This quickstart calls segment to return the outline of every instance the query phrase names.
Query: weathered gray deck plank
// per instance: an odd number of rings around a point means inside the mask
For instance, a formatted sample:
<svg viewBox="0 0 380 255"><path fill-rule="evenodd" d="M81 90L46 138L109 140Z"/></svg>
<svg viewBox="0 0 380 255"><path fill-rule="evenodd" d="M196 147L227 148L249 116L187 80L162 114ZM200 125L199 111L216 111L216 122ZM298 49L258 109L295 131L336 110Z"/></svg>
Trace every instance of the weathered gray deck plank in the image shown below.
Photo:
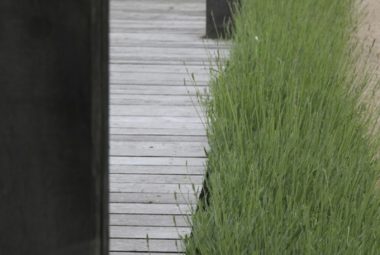
<svg viewBox="0 0 380 255"><path fill-rule="evenodd" d="M166 117L164 116L171 117L195 117L199 116L199 117L203 116L202 114L202 110L200 107L186 106L180 106L176 107L168 106L162 106L140 105L111 105L110 110L110 116L144 116L161 117L159 116Z"/></svg>
<svg viewBox="0 0 380 255"><path fill-rule="evenodd" d="M121 121L113 120L111 118L111 127L114 128L149 128L154 129L150 123L152 123L152 122L148 117L150 116L146 116L147 118L146 117L147 122L137 122L133 123L132 120L125 119L125 121ZM205 126L201 123L193 122L192 123L190 119L189 122L169 122L159 127L160 129L164 129L164 128L170 131L172 129L176 129L180 128L185 130L188 129L197 129L201 130ZM134 116L112 116L115 117L136 117ZM154 121L154 118L160 118L156 116L153 116L152 118ZM158 121L156 125L159 123Z"/></svg>
<svg viewBox="0 0 380 255"><path fill-rule="evenodd" d="M128 174L110 174L110 182L113 183L138 183L153 184L153 183L157 184L161 183L162 184L191 184L195 183L198 184L202 184L203 178L203 176L199 175L200 176L180 175L150 175Z"/></svg>
<svg viewBox="0 0 380 255"><path fill-rule="evenodd" d="M118 94L141 95L179 95L183 96L190 95L196 95L199 93L204 93L208 91L207 87L199 87L195 88L194 86L176 86L154 85L130 85L126 86L118 85L111 85L110 89L111 91L111 95Z"/></svg>
<svg viewBox="0 0 380 255"><path fill-rule="evenodd" d="M216 43L210 40L199 40L198 35L196 34L183 34L179 36L175 34L166 34L163 37L162 33L157 33L157 31L148 33L138 32L119 33L115 32L110 35L111 44L114 46L137 47L165 48L182 48L186 47L191 48L214 49L223 48L229 48L229 44L225 42L220 42Z"/></svg>
<svg viewBox="0 0 380 255"><path fill-rule="evenodd" d="M178 195L163 193L110 193L110 203L142 203L153 204L151 203L160 204L187 204L191 203L192 204L196 202L197 198L194 194L178 194ZM141 224L145 224L143 221Z"/></svg>
<svg viewBox="0 0 380 255"><path fill-rule="evenodd" d="M190 220L187 216L169 215L149 215L143 214L145 215L119 214L110 214L110 226L143 226L174 227L190 227Z"/></svg>
<svg viewBox="0 0 380 255"><path fill-rule="evenodd" d="M128 135L164 135L181 136L185 135L190 136L201 136L206 134L206 132L203 128L201 129L196 129L185 127L187 128L112 128L111 126L110 130L111 134Z"/></svg>
<svg viewBox="0 0 380 255"><path fill-rule="evenodd" d="M113 251L123 251L127 250L141 252L145 251L156 252L177 252L178 248L182 246L181 242L174 240L151 240L147 241L146 239L111 239L110 246Z"/></svg>
<svg viewBox="0 0 380 255"><path fill-rule="evenodd" d="M180 237L191 233L190 215L195 210L198 196L202 186L205 169L205 152L208 148L205 126L206 118L202 110L198 95L207 93L210 77L216 73L216 66L212 61L214 57L220 55L224 58L228 56L228 44L202 39L205 31L205 0L111 0L110 21L110 73L110 238L110 255L169 254L180 254L185 250Z"/></svg>
<svg viewBox="0 0 380 255"><path fill-rule="evenodd" d="M161 74L153 73L148 75L144 73L123 73L119 72L119 73L114 72L110 79L111 84L138 85L136 84L149 85L161 84L170 85L183 85L185 81L190 86L204 85L203 86L207 85L209 79L209 75L194 75L194 77L190 74Z"/></svg>
<svg viewBox="0 0 380 255"><path fill-rule="evenodd" d="M194 166L201 167L205 165L206 160L205 158L183 157L118 157L112 156L114 157L110 157L110 161L111 167L114 165L140 166L168 166L175 167L173 166L184 167L188 167L188 166L192 167Z"/></svg>
<svg viewBox="0 0 380 255"><path fill-rule="evenodd" d="M139 128L162 129L189 128L195 128L200 129L205 127L206 118L205 116L201 117L197 120L198 116L153 116L121 115L114 115L110 117L110 123L112 128ZM167 104L162 106L170 106L175 107L188 106L190 105L171 105ZM142 106L150 106L149 104L145 104ZM157 125L152 127L151 124ZM174 120L178 117L178 121ZM161 122L163 124L158 126ZM119 105L124 105L123 103Z"/></svg>
<svg viewBox="0 0 380 255"><path fill-rule="evenodd" d="M156 239L175 240L179 240L180 238L190 234L192 228L186 227L143 227L121 226L110 226L110 238L119 238L142 239L147 238Z"/></svg>
<svg viewBox="0 0 380 255"><path fill-rule="evenodd" d="M166 116L171 117L169 116L176 117L195 117L199 116L199 117L203 116L201 107L195 106L180 106L176 107L168 106L161 106L139 105L111 105L110 110L110 115L113 116L155 116L157 117L162 116L162 117Z"/></svg>
<svg viewBox="0 0 380 255"><path fill-rule="evenodd" d="M140 73L166 73L185 74L195 72L193 73L202 74L209 74L210 67L208 66L189 66L183 65L179 66L167 65L157 66L147 65L143 65L135 66L137 65L119 64L111 64L110 67L111 72L117 72Z"/></svg>
<svg viewBox="0 0 380 255"><path fill-rule="evenodd" d="M111 148L110 153L111 156L155 156L160 157L165 156L182 157L186 156L197 157L205 157L205 151L206 143L196 142L136 142L114 141L110 141Z"/></svg>
<svg viewBox="0 0 380 255"><path fill-rule="evenodd" d="M118 141L139 142L148 142L146 141L153 142L200 142L207 143L207 139L206 136L184 136L162 135L121 135L111 134L110 136L110 140L113 141Z"/></svg>
<svg viewBox="0 0 380 255"><path fill-rule="evenodd" d="M159 193L167 193L174 194L172 193L183 194L188 194L199 193L201 189L201 184L196 185L190 184L151 184L131 183L110 183L110 192L129 192L152 193L156 192Z"/></svg>
<svg viewBox="0 0 380 255"><path fill-rule="evenodd" d="M202 175L204 172L204 166L195 166L187 165L189 166L181 165L146 165L118 164L114 164L110 166L110 174L116 173L123 174L144 174L148 175L149 174L172 175L176 174L181 175ZM116 163L124 163L120 159Z"/></svg>
<svg viewBox="0 0 380 255"><path fill-rule="evenodd" d="M168 215L187 215L194 210L193 205L185 204L157 204L129 203L110 203L110 213L121 214L137 214Z"/></svg>

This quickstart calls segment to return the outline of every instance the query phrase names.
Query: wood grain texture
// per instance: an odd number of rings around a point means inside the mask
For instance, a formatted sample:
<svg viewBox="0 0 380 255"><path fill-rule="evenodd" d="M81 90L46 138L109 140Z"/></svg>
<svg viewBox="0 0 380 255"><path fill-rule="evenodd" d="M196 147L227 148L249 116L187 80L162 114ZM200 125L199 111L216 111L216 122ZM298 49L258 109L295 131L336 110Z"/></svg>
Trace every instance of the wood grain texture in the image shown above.
<svg viewBox="0 0 380 255"><path fill-rule="evenodd" d="M145 128L112 128L111 126L110 130L111 134L128 135L162 135L183 136L183 135L190 136L205 136L206 132L203 128L199 128L195 129L192 127L186 126L183 128Z"/></svg>
<svg viewBox="0 0 380 255"><path fill-rule="evenodd" d="M129 85L127 86L123 85L111 84L110 89L111 95L116 94L139 95L183 95L181 96L204 94L208 92L207 87L195 87L189 84L184 84L172 86L166 84L150 85Z"/></svg>
<svg viewBox="0 0 380 255"><path fill-rule="evenodd" d="M110 225L115 226L150 226L173 227L190 227L190 220L187 216L167 215L145 215L147 214L142 215L136 214L138 215L128 214L110 214Z"/></svg>
<svg viewBox="0 0 380 255"><path fill-rule="evenodd" d="M196 203L197 199L196 194L176 194L156 193L158 192L152 193L141 193L137 192L135 193L129 192L127 193L110 193L110 202L115 203L132 203L163 204L192 204Z"/></svg>
<svg viewBox="0 0 380 255"><path fill-rule="evenodd" d="M151 193L155 192L160 193L167 193L171 194L175 193L180 194L186 194L199 193L201 189L201 183L197 185L191 184L152 184L130 183L110 183L110 192L130 192Z"/></svg>
<svg viewBox="0 0 380 255"><path fill-rule="evenodd" d="M193 209L194 211L193 205L187 204L157 204L123 203L110 203L110 213L121 214L141 214L164 215L185 215L189 214Z"/></svg>
<svg viewBox="0 0 380 255"><path fill-rule="evenodd" d="M122 164L125 163L120 160L122 159L117 159L119 164L115 164L110 166L110 173L127 174L148 174L171 175L202 175L204 172L204 167L201 165L194 165L196 166L189 165L185 166L179 165L163 165L167 162L162 161L157 163L162 163L162 165L144 165Z"/></svg>
<svg viewBox="0 0 380 255"><path fill-rule="evenodd" d="M181 254L184 250L181 238L185 235L189 235L191 230L191 214L196 208L197 199L204 180L206 157L205 152L208 148L205 125L207 121L199 97L208 93L208 84L211 78L218 75L218 68L213 61L215 56L228 57L229 43L202 39L205 32L206 21L205 12L206 0L111 0L110 39L110 155L110 255L167 254Z"/></svg>
<svg viewBox="0 0 380 255"><path fill-rule="evenodd" d="M154 240L138 239L119 239L115 238L110 240L110 244L111 250L116 251L123 251L127 250L139 252L176 252L180 247L182 250L182 245L183 245L180 241L176 240L160 240L152 239Z"/></svg>
<svg viewBox="0 0 380 255"><path fill-rule="evenodd" d="M183 157L126 157L114 156L110 158L111 169L113 165L139 166L160 166L181 167L193 167L195 166L200 167L204 166L206 162L206 158Z"/></svg>
<svg viewBox="0 0 380 255"><path fill-rule="evenodd" d="M110 177L110 182L113 183L139 183L152 184L156 183L167 184L183 184L202 183L203 179L202 175L197 176L183 175L156 175L122 174L111 174Z"/></svg>
<svg viewBox="0 0 380 255"><path fill-rule="evenodd" d="M146 141L153 142L201 142L205 143L206 146L207 144L207 138L204 136L199 135L199 136L188 136L160 135L119 135L115 134L110 136L110 140L113 141L117 141L138 142L148 142Z"/></svg>
<svg viewBox="0 0 380 255"><path fill-rule="evenodd" d="M192 228L184 227L142 227L120 226L110 226L110 238L118 238L141 239L145 239L143 238L152 239L176 240L178 240L185 236L190 234Z"/></svg>

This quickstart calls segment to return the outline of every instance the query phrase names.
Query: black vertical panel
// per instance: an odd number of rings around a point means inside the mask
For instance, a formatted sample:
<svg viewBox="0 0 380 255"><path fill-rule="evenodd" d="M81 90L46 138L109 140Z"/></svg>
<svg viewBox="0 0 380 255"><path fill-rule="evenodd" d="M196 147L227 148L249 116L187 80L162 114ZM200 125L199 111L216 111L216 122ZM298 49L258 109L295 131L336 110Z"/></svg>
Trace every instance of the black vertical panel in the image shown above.
<svg viewBox="0 0 380 255"><path fill-rule="evenodd" d="M228 37L229 32L232 27L232 11L236 4L241 1L237 0L207 0L206 5L206 38L221 38Z"/></svg>
<svg viewBox="0 0 380 255"><path fill-rule="evenodd" d="M9 255L78 255L90 255L107 254L107 156L108 140L107 136L108 64L107 58L108 54L108 4L106 0L0 0L0 254Z"/></svg>

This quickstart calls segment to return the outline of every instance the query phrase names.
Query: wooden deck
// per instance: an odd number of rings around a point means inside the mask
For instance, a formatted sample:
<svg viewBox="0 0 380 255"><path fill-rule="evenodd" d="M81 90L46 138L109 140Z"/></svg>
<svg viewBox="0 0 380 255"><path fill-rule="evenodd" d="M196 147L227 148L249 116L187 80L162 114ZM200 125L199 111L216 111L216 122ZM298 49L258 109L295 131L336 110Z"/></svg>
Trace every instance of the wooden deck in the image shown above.
<svg viewBox="0 0 380 255"><path fill-rule="evenodd" d="M201 39L205 31L205 0L111 0L111 63L110 156L110 226L110 255L149 254L173 254L183 251L180 236L189 234L191 229L187 219L197 198L196 194L202 186L205 159L204 150L207 146L202 112L196 99L196 92L206 90L209 77L209 57L216 54L217 42ZM192 83L193 74L198 84Z"/></svg>

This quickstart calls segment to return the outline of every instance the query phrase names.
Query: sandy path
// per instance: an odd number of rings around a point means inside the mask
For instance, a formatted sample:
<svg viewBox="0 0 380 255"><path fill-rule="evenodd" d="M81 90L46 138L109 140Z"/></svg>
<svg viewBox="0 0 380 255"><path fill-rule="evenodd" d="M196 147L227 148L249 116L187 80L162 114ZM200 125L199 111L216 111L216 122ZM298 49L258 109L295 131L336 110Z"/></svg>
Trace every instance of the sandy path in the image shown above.
<svg viewBox="0 0 380 255"><path fill-rule="evenodd" d="M363 9L364 13L364 17L360 24L358 33L359 37L363 42L365 47L365 52L369 52L368 50L372 48L368 57L369 62L369 66L373 71L373 80L372 85L380 84L380 0L359 0ZM375 87L375 93L373 94L371 89L368 89L364 96L364 100L368 102L371 110L377 113L373 115L377 121L375 130L380 130L380 87ZM379 154L380 157L380 151ZM380 187L380 181L379 184Z"/></svg>
<svg viewBox="0 0 380 255"><path fill-rule="evenodd" d="M360 28L360 36L364 39L366 47L371 47L373 44L373 49L370 58L370 62L372 65L379 66L380 64L380 0L362 0L362 2L366 15ZM377 70L377 74L380 75L379 70Z"/></svg>

